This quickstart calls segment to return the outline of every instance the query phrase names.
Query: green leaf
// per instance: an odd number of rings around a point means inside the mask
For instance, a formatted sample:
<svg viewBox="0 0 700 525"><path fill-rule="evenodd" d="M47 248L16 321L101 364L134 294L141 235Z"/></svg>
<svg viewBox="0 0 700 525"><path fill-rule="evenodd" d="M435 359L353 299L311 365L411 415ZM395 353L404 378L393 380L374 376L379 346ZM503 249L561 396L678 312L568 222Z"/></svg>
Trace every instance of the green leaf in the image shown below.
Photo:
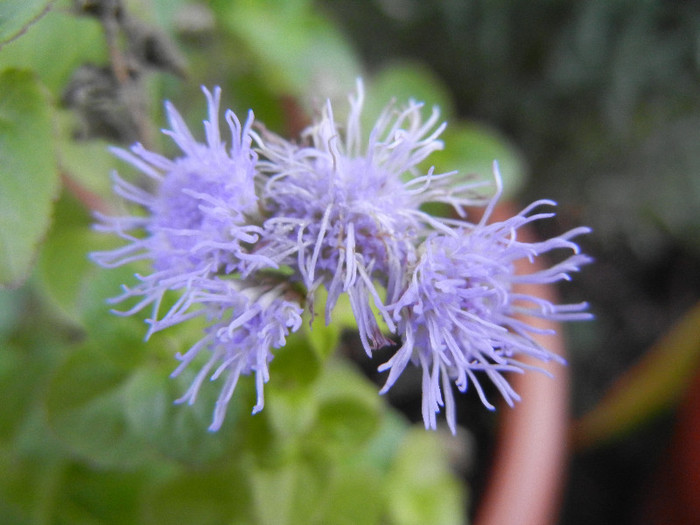
<svg viewBox="0 0 700 525"><path fill-rule="evenodd" d="M435 166L437 172L441 173L456 170L465 175L472 174L477 175L477 180L493 181L493 163L497 160L502 178L505 198L516 195L524 184L527 173L524 157L513 144L495 130L474 123L456 122L449 125L442 136L445 146L443 150L434 153L428 158L429 162Z"/></svg>
<svg viewBox="0 0 700 525"><path fill-rule="evenodd" d="M328 525L349 525L360 524L367 525L383 523L382 519L385 503L385 496L381 482L381 478L375 470L350 464L339 471L337 476L332 479L320 503L323 513L323 518L318 522Z"/></svg>
<svg viewBox="0 0 700 525"><path fill-rule="evenodd" d="M337 524L366 523L379 523L386 507L382 476L387 473L386 460L392 463L397 443L405 434L405 425L390 423L385 432L374 432L379 420L376 409L381 403L372 386L350 367L333 364L324 371L314 389L312 405L320 405L314 426L305 434L285 435L287 450L281 461L256 461L250 476L255 505L256 523L291 525L312 523ZM384 443L367 442L367 435L376 435ZM264 413L279 407L276 400L271 400ZM365 403L358 400L372 394L372 400ZM375 454L387 455L376 462ZM275 449L267 448L268 453Z"/></svg>
<svg viewBox="0 0 700 525"><path fill-rule="evenodd" d="M19 455L15 449L0 449L0 470L3 474L0 478L0 517L4 523L33 525L39 523L54 523L53 516L55 509L54 503L60 488L67 459L55 453L54 448L47 450L54 453L49 456L36 457Z"/></svg>
<svg viewBox="0 0 700 525"><path fill-rule="evenodd" d="M280 95L290 95L300 97L304 100L340 95L344 97L347 90L351 89L361 70L358 60L350 44L331 22L323 17L309 1L283 2L272 0L253 2L245 1L219 2L219 10L227 27L245 44L254 56L270 88Z"/></svg>
<svg viewBox="0 0 700 525"><path fill-rule="evenodd" d="M180 474L161 483L146 493L142 508L143 523L151 525L170 525L178 523L190 525L218 525L225 524L242 525L252 523L263 523L253 520L251 515L250 474L228 466L224 469L210 470L187 470ZM266 505L274 505L273 501L267 501Z"/></svg>
<svg viewBox="0 0 700 525"><path fill-rule="evenodd" d="M268 524L290 525L292 523L291 515L294 504L293 498L295 485L298 477L303 474L299 466L292 463L288 463L280 468L258 470L252 473L251 482L255 505L257 523ZM307 490L307 496L313 491ZM313 481L315 476L310 476Z"/></svg>
<svg viewBox="0 0 700 525"><path fill-rule="evenodd" d="M379 427L372 437L364 446L362 456L356 459L355 463L360 464L365 462L384 473L388 472L393 464L396 454L398 453L397 444L401 442L408 431L409 423L397 411L391 410L386 410L379 422Z"/></svg>
<svg viewBox="0 0 700 525"><path fill-rule="evenodd" d="M409 62L398 62L384 68L373 76L367 87L367 93L363 118L363 122L366 132L370 131L367 127L375 122L383 109L393 101L400 107L405 105L411 100L425 104L424 113L427 118L434 106L438 108L443 119L448 118L454 111L452 100L448 90L441 80L422 64Z"/></svg>
<svg viewBox="0 0 700 525"><path fill-rule="evenodd" d="M309 343L303 330L289 336L284 347L274 350L274 358L270 366L270 375L276 378L275 384L276 388L291 391L308 386L317 378L321 370L321 360Z"/></svg>
<svg viewBox="0 0 700 525"><path fill-rule="evenodd" d="M86 63L101 64L106 62L108 55L106 46L99 21L92 17L78 17L70 12L71 1L61 0L48 14L37 21L26 34L3 46L0 55L0 69L10 67L34 70L44 84L57 99L66 87L71 76L78 67ZM38 0L25 0L30 4Z"/></svg>
<svg viewBox="0 0 700 525"><path fill-rule="evenodd" d="M207 432L208 427L211 423L213 407L219 388L205 388L210 385L203 385L197 400L192 406L175 404L175 400L182 396L193 379L195 371L187 371L176 379L170 378L170 372L176 362L173 358L172 362L157 362L142 366L129 380L125 387L125 404L126 416L132 432L140 437L163 456L175 459L181 462L193 465L205 464L222 457L232 437L230 430L235 427L240 411L235 409L241 405L234 400L229 405L225 425L222 429L215 433Z"/></svg>
<svg viewBox="0 0 700 525"><path fill-rule="evenodd" d="M89 260L89 252L113 246L113 240L88 228L83 210L75 202L65 196L57 202L54 226L46 240L39 255L36 275L33 281L45 304L53 309L52 314L57 315L60 319L83 329L106 350L107 357L123 366L131 366L140 359L139 351L143 349L143 340L147 327L143 320L147 314L124 317L113 314L107 299L119 295L121 283L133 283L136 268L130 265L113 269L102 268ZM122 351L111 351L118 348Z"/></svg>
<svg viewBox="0 0 700 525"><path fill-rule="evenodd" d="M89 260L88 255L90 251L107 248L113 240L91 230L89 226L91 221L90 215L74 197L64 190L54 206L52 227L42 245L37 262L37 269L32 283L41 294L45 304L53 308L64 319L79 325L82 319L80 304L80 298L87 283L98 271L104 271ZM109 296L104 296L101 310L106 313L108 307L103 301ZM111 293L116 294L118 290L116 283Z"/></svg>
<svg viewBox="0 0 700 525"><path fill-rule="evenodd" d="M321 288L316 292L315 303L316 311L321 313L314 320L313 325L306 331L308 341L322 362L334 353L340 341L341 334L344 329L350 329L357 330L357 325L348 296L344 293L339 297L332 311L330 324L326 324L325 317L325 310L328 297L327 289ZM305 327L309 325L305 323Z"/></svg>
<svg viewBox="0 0 700 525"><path fill-rule="evenodd" d="M36 371L31 360L30 352L10 344L5 343L0 354L0 396L3 400L4 406L0 420L0 441L9 440L15 433L20 424L26 417L34 401L36 386Z"/></svg>
<svg viewBox="0 0 700 525"><path fill-rule="evenodd" d="M148 328L143 319L149 315L144 313L128 317L111 314L112 308L126 309L134 303L110 306L108 299L122 294L121 284L133 285L136 280L133 273L145 270L141 265L133 264L111 269L102 268L89 259L89 254L94 251L113 248L118 245L112 237L93 231L90 227L90 215L68 194L64 193L55 206L54 225L44 243L38 258L37 270L33 281L45 304L53 308L52 314L82 328L97 341L101 341L106 349L121 345L127 348L139 347ZM120 354L109 353L109 357L128 365L134 352L127 351Z"/></svg>
<svg viewBox="0 0 700 525"><path fill-rule="evenodd" d="M0 442L11 442L16 449L28 450L32 456L39 456L48 443L41 441L45 433L44 400L48 381L65 351L65 345L57 326L34 309L30 318L23 323L10 339L0 344L0 399L4 402L0 420ZM43 425L37 424L37 418ZM25 286L21 290L28 290Z"/></svg>
<svg viewBox="0 0 700 525"><path fill-rule="evenodd" d="M0 181L0 285L18 286L29 274L38 245L50 224L52 204L59 185L59 179L54 160L54 148L51 130L51 114L48 99L31 72L16 70L7 70L0 73Z"/></svg>
<svg viewBox="0 0 700 525"><path fill-rule="evenodd" d="M320 458L318 452L310 452L292 457L288 461L273 468L254 469L248 474L253 492L253 499L256 519L254 523L282 525L331 524L379 523L384 506L384 494L381 488L381 477L377 470L366 464L356 464L351 461L339 462L329 462Z"/></svg>
<svg viewBox="0 0 700 525"><path fill-rule="evenodd" d="M324 361L335 352L339 343L342 329L345 323L339 319L340 315L334 315L332 322L326 325L324 319L320 317L315 320L313 326L306 331L308 344L314 351L319 358ZM351 322L354 323L350 326L355 326L353 317Z"/></svg>
<svg viewBox="0 0 700 525"><path fill-rule="evenodd" d="M386 485L387 495L390 511L390 523L405 525L421 525L427 523L443 525L458 525L464 523L465 506L461 487L450 471L446 463L444 452L441 448L436 434L427 432L421 428L413 428L400 445L394 466Z"/></svg>
<svg viewBox="0 0 700 525"><path fill-rule="evenodd" d="M16 324L20 321L22 315L28 299L26 289L21 288L17 290L8 290L0 289L0 342L4 341L14 329Z"/></svg>
<svg viewBox="0 0 700 525"><path fill-rule="evenodd" d="M125 472L97 469L87 465L74 463L65 469L59 487L60 492L55 499L55 523L114 525L136 523L140 514L141 493L153 476L153 469Z"/></svg>
<svg viewBox="0 0 700 525"><path fill-rule="evenodd" d="M250 473L250 477L256 519L255 523L275 525L299 525L318 522L311 519L311 516L315 516L328 488L328 469L326 465L311 458L305 458L299 455L274 468L253 469Z"/></svg>
<svg viewBox="0 0 700 525"><path fill-rule="evenodd" d="M83 140L75 140L72 135L78 125L74 116L64 111L58 112L59 120L59 131L57 147L58 151L58 160L62 171L85 191L94 195L95 204L102 204L96 199L100 198L113 202L112 183L110 175L117 165L116 157L109 150L109 144L105 141L99 139Z"/></svg>
<svg viewBox="0 0 700 525"><path fill-rule="evenodd" d="M132 468L141 464L149 457L144 441L130 431L124 407L124 386L129 376L126 370L116 365L96 347L86 344L73 353L56 372L50 384L46 402L49 423L55 434L68 448L81 457L104 467Z"/></svg>
<svg viewBox="0 0 700 525"><path fill-rule="evenodd" d="M98 271L107 271L98 267L88 259L88 249L98 246L96 241L101 240L98 234L89 230L85 227L69 227L52 231L46 240L37 262L37 271L38 283L46 298L68 319L79 324L81 320L81 308L79 302L82 290L88 280ZM106 304L102 307L106 313L107 308Z"/></svg>
<svg viewBox="0 0 700 525"><path fill-rule="evenodd" d="M372 437L379 427L381 411L381 399L376 390L375 386L350 367L339 363L334 363L322 374L315 392L315 397L319 402L318 419L313 436L319 447L326 449L335 454L340 454L364 444Z"/></svg>
<svg viewBox="0 0 700 525"><path fill-rule="evenodd" d="M0 383L10 389L0 392L0 397L3 401L3 427L7 422L8 412L12 410L22 411L22 416L8 446L0 445L0 494L0 500L12 507L17 514L31 519L30 523L51 523L55 521L50 518L55 514L57 496L61 489L65 467L68 462L67 451L48 428L43 401L47 379L47 366L62 349L49 341L39 347L22 350L24 361L14 380L8 383L0 377ZM2 523L15 523L0 511Z"/></svg>
<svg viewBox="0 0 700 525"><path fill-rule="evenodd" d="M47 12L53 2L50 0L4 0L0 5L0 49L5 42L17 37L27 30L30 25Z"/></svg>
<svg viewBox="0 0 700 525"><path fill-rule="evenodd" d="M307 431L315 419L318 403L313 391L315 383L323 372L319 358L303 331L289 337L286 345L282 348L275 350L275 356L270 366L270 380L265 388L266 400L264 416L269 422L274 437L280 439L281 445L286 449L286 444L294 448L293 440ZM281 452L289 453L288 449Z"/></svg>

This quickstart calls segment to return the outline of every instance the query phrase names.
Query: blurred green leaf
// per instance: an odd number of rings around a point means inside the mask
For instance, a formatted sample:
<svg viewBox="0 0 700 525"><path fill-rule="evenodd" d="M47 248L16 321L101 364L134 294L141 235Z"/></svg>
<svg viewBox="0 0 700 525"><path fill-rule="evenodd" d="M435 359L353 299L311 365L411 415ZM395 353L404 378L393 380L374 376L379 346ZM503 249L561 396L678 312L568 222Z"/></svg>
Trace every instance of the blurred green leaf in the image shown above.
<svg viewBox="0 0 700 525"><path fill-rule="evenodd" d="M318 453L310 450L306 453L291 457L288 461L273 468L255 469L251 472L256 523L282 525L379 523L386 506L379 470L368 464L352 460L359 454L357 449L348 447L344 457L331 461L320 457Z"/></svg>
<svg viewBox="0 0 700 525"><path fill-rule="evenodd" d="M386 492L390 509L389 523L405 525L420 525L428 523L439 525L463 524L465 510L464 499L460 485L450 472L436 434L427 432L421 428L414 428L407 435L401 444L386 487Z"/></svg>
<svg viewBox="0 0 700 525"><path fill-rule="evenodd" d="M134 284L134 267L125 266L114 269L107 269L95 267L93 272L88 272L81 286L76 303L76 308L80 315L82 325L90 336L99 341L106 342L115 342L115 347L121 343L129 350L120 353L110 352L110 357L129 363L137 348L142 348L148 327L144 321L145 313L126 317L112 313L111 308L121 311L127 309L126 305L119 304L111 307L107 300L116 296L121 290L122 283ZM131 347L126 346L127 342Z"/></svg>
<svg viewBox="0 0 700 525"><path fill-rule="evenodd" d="M273 468L254 469L251 473L251 483L255 513L257 519L256 523L275 525L299 525L311 523L321 523L316 518L319 506L322 502L328 488L328 466L311 458L299 456L294 456L288 461Z"/></svg>
<svg viewBox="0 0 700 525"><path fill-rule="evenodd" d="M460 122L450 123L442 137L445 144L445 148L432 154L429 159L430 163L434 165L438 174L455 170L464 175L477 175L476 180L493 181L493 162L497 161L502 179L505 199L511 197L518 193L526 179L527 172L524 157L506 138L495 131L484 126L472 123Z"/></svg>
<svg viewBox="0 0 700 525"><path fill-rule="evenodd" d="M50 425L57 437L71 450L80 457L106 468L133 468L143 463L149 456L145 441L130 431L124 405L125 400L124 387L129 376L127 371L117 366L105 357L104 352L87 343L78 349L59 367L51 381L47 397L47 411Z"/></svg>
<svg viewBox="0 0 700 525"><path fill-rule="evenodd" d="M170 525L180 523L190 525L219 525L224 524L243 525L256 522L251 518L250 473L226 466L228 468L219 468L215 470L185 470L180 474L156 485L145 493L142 506L143 523L151 525ZM275 504L268 501L269 506Z"/></svg>
<svg viewBox="0 0 700 525"><path fill-rule="evenodd" d="M28 456L21 456L11 449L0 449L0 470L3 474L0 478L0 518L2 522L15 525L45 523L52 523L55 515L55 501L60 489L67 460L59 454L55 454L51 457L44 456L39 458Z"/></svg>
<svg viewBox="0 0 700 525"><path fill-rule="evenodd" d="M346 294L341 294L332 310L331 319L330 323L326 325L325 318L325 310L328 297L328 293L326 289L322 287L316 291L315 300L316 316L311 327L308 334L309 340L312 345L323 361L336 349L341 333L345 329L357 329L357 324L352 309L349 298Z"/></svg>
<svg viewBox="0 0 700 525"><path fill-rule="evenodd" d="M107 50L98 20L90 17L77 17L70 13L71 1L61 0L55 4L53 9L38 21L25 35L3 46L0 55L0 68L13 67L33 70L57 100L65 88L71 75L78 66L88 62L98 64L105 63L107 56Z"/></svg>
<svg viewBox="0 0 700 525"><path fill-rule="evenodd" d="M264 411L264 415L268 420L275 439L279 442L280 448L277 452L286 456L294 452L298 444L298 440L305 436L316 421L318 408L318 401L315 397L312 389L301 385L291 388L287 385L281 388L276 385L271 378L271 383L266 388L266 403Z"/></svg>
<svg viewBox="0 0 700 525"><path fill-rule="evenodd" d="M285 346L275 351L275 356L270 366L270 375L276 377L276 388L288 391L307 387L318 377L322 366L321 360L307 340L304 329L294 334L290 335Z"/></svg>
<svg viewBox="0 0 700 525"><path fill-rule="evenodd" d="M305 331L310 348L312 348L321 361L325 361L328 357L334 353L339 343L341 332L345 325L342 318L346 320L351 318L352 326L356 326L351 311L349 316L345 315L348 312L342 308L346 305L349 307L348 301L343 301L341 308L336 307L332 322L327 325L322 317L316 319L312 327ZM324 300L323 302L317 304L325 304Z"/></svg>
<svg viewBox="0 0 700 525"><path fill-rule="evenodd" d="M343 464L320 462L313 458L301 456L275 469L254 470L251 477L257 519L256 523L282 525L379 523L384 506L384 501L380 477L376 470L348 462Z"/></svg>
<svg viewBox="0 0 700 525"><path fill-rule="evenodd" d="M4 43L18 36L49 9L52 0L4 0L0 5L0 49Z"/></svg>
<svg viewBox="0 0 700 525"><path fill-rule="evenodd" d="M36 381L41 377L31 361L32 356L28 350L8 343L4 343L0 355L0 397L3 401L4 408L0 420L0 441L9 441L11 437L15 435L21 423L27 416L35 401L37 385Z"/></svg>
<svg viewBox="0 0 700 525"><path fill-rule="evenodd" d="M103 341L107 347L123 344L127 348L139 346L147 328L141 315L125 318L112 314L108 299L120 295L122 283L133 283L136 267L129 265L113 269L107 269L100 267L89 259L90 252L114 247L114 240L106 235L95 232L89 228L90 219L86 210L73 198L65 194L56 203L54 224L39 253L35 283L46 305L52 307L62 320L80 327L97 340ZM108 354L116 359L127 363L134 352L124 352L119 355Z"/></svg>
<svg viewBox="0 0 700 525"><path fill-rule="evenodd" d="M429 116L434 107L439 108L442 119L447 119L453 114L454 110L452 99L448 90L439 77L434 74L422 63L398 62L386 66L374 75L368 83L365 108L363 115L363 126L366 133L387 105L394 101L400 107L404 106L411 100L424 103L424 117Z"/></svg>
<svg viewBox="0 0 700 525"><path fill-rule="evenodd" d="M25 453L35 458L41 457L45 453L51 454L51 448L55 448L55 441L47 437L48 431L45 421L44 401L49 379L66 351L66 332L46 318L43 311L27 288L21 289L27 296L24 308L32 313L30 320L26 318L16 328L9 339L0 345L0 398L4 404L0 420L0 443L11 443L17 452Z"/></svg>
<svg viewBox="0 0 700 525"><path fill-rule="evenodd" d="M108 150L109 144L105 141L97 139L85 140L75 140L72 135L76 125L75 121L63 112L59 112L60 125L57 146L59 163L62 171L74 181L79 184L83 190L93 193L97 203L97 198L101 197L113 201L111 173L117 166L117 158Z"/></svg>
<svg viewBox="0 0 700 525"><path fill-rule="evenodd" d="M343 95L352 87L361 70L359 62L350 44L330 21L324 18L319 11L308 1L281 2L277 0L266 0L255 2L239 0L232 2L214 2L214 7L225 25L244 43L253 55L270 88L280 95L291 95L307 101Z"/></svg>
<svg viewBox="0 0 700 525"><path fill-rule="evenodd" d="M97 523L105 525L118 525L138 523L140 513L141 493L154 476L152 470L125 472L97 469L84 465L74 463L65 468L59 487L60 492L55 498L56 522L63 523L92 525Z"/></svg>
<svg viewBox="0 0 700 525"><path fill-rule="evenodd" d="M66 450L49 429L43 403L46 389L47 373L51 371L57 354L64 349L47 340L42 345L38 339L35 344L27 344L23 351L22 369L17 371L14 381L7 382L3 379L0 383L8 389L0 393L3 403L3 431L5 431L8 417L12 420L12 411L21 416L16 419L11 437L0 445L0 470L3 474L0 478L0 501L8 505L20 520L25 517L32 523L50 523L56 514L58 497L64 482L64 473L68 461ZM0 523L12 523L5 514L0 513Z"/></svg>
<svg viewBox="0 0 700 525"><path fill-rule="evenodd" d="M39 257L37 267L37 273L42 290L46 293L46 297L71 321L80 323L82 316L79 302L82 290L86 282L99 271L108 271L98 267L88 259L88 251L92 247L97 247L97 241L105 239L84 227L70 227L57 229L51 233L45 242ZM108 310L105 302L103 309Z"/></svg>
<svg viewBox="0 0 700 525"><path fill-rule="evenodd" d="M17 290L12 290L0 289L0 342L4 341L9 335L21 319L25 307L27 302L27 294L25 289L21 288Z"/></svg>
<svg viewBox="0 0 700 525"><path fill-rule="evenodd" d="M402 415L396 411L392 410L385 410L379 422L379 427L368 442L364 445L362 455L353 461L357 464L366 463L386 474L393 463L398 452L397 445L408 431L409 425Z"/></svg>
<svg viewBox="0 0 700 525"><path fill-rule="evenodd" d="M320 504L323 517L317 522L326 525L349 525L360 524L367 525L385 523L383 519L386 503L381 478L375 470L351 465L341 471L329 484L328 489Z"/></svg>
<svg viewBox="0 0 700 525"><path fill-rule="evenodd" d="M239 414L236 408L241 404L234 401L229 403L226 424L220 431L213 433L207 431L212 419L212 412L218 389L202 388L195 404L191 406L174 404L176 400L185 392L194 375L194 371L186 373L174 380L170 376L170 372L176 362L173 358L172 363L168 362L151 363L142 367L133 374L125 386L125 412L131 431L140 437L162 456L175 459L181 462L194 465L205 464L221 457L228 448L232 437L230 429L236 426Z"/></svg>
<svg viewBox="0 0 700 525"><path fill-rule="evenodd" d="M294 506L294 490L298 478L304 475L300 466L293 463L289 463L281 468L257 470L253 472L250 480L254 499L257 523L264 524L270 524L289 525L293 524L292 517ZM307 489L307 495L317 491L314 483ZM311 481L319 481L311 477Z"/></svg>
<svg viewBox="0 0 700 525"><path fill-rule="evenodd" d="M53 142L51 131L51 115L48 99L32 73L18 70L6 70L0 73L0 151L0 285L18 286L29 274L38 244L49 226L53 201L59 185L58 173L55 164Z"/></svg>
<svg viewBox="0 0 700 525"><path fill-rule="evenodd" d="M381 413L381 397L377 394L376 387L351 367L340 363L332 363L321 377L316 388L315 397L319 404L317 422L312 436L317 446L330 451L334 454L341 455L366 443L379 428Z"/></svg>
<svg viewBox="0 0 700 525"><path fill-rule="evenodd" d="M268 419L273 433L280 441L281 446L287 448L286 453L295 447L293 440L304 434L315 419L318 406L318 401L314 395L314 386L319 377L323 377L323 372L318 354L313 349L306 336L306 331L302 330L288 338L286 346L275 351L275 357L270 366L270 381L265 388L266 400L264 417Z"/></svg>
<svg viewBox="0 0 700 525"><path fill-rule="evenodd" d="M176 17L183 8L192 4L191 0L154 0L145 2L141 0L127 0L126 5L131 15L139 18L170 34L174 32L173 25Z"/></svg>

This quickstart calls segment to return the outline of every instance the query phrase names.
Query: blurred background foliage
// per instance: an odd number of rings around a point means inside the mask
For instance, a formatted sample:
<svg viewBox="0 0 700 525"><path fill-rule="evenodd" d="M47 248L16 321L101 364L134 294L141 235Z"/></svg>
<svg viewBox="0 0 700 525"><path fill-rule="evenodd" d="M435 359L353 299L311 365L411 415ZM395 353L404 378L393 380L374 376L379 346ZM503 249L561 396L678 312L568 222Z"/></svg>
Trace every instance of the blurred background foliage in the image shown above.
<svg viewBox="0 0 700 525"><path fill-rule="evenodd" d="M199 326L177 327L143 342L144 323L111 315L105 302L138 268L103 271L86 260L86 253L112 244L90 230L92 210L118 211L108 180L111 169L130 172L107 152L108 144L127 145L138 139L156 150L174 153L176 148L158 132L163 123L162 99L171 99L194 130L200 130L205 108L199 85L222 85L224 104L242 115L249 107L268 128L290 136L300 132L325 98L342 103L360 75L366 79L368 123L389 100L414 98L439 107L448 124L445 149L430 159L440 171L456 169L488 176L492 159L499 159L509 197L524 202L543 197L559 200L558 218L543 236L583 223L596 231L581 242L597 262L561 291L566 298L591 301L597 322L568 327L575 416L606 408L604 394L612 384L621 392L589 433L577 426L580 446L573 458L562 523L636 523L673 431L675 408L697 369L698 323L692 313L675 333L671 328L700 298L700 13L697 3L669 0L512 0L367 0L209 0L5 0L0 5L0 229L0 319L0 519L1 523L462 523L470 499L477 501L488 471L496 421L472 396L460 397L460 422L467 430L454 441L410 424L420 420L420 378L378 398L373 372L353 365L354 340L337 326L302 332L273 361L265 411L250 418L253 390L249 381L240 385L223 429L215 435L206 431L216 393L214 383L192 407L173 405L191 378L170 379L174 354L198 339ZM669 330L639 368L633 365Z"/></svg>

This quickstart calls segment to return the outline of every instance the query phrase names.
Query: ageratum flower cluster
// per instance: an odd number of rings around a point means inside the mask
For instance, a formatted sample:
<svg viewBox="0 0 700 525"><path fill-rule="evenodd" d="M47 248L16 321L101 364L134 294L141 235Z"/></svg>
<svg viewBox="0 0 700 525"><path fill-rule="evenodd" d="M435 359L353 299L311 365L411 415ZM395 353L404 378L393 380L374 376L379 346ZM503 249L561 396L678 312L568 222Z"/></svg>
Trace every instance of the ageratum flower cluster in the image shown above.
<svg viewBox="0 0 700 525"><path fill-rule="evenodd" d="M399 350L378 369L389 372L383 393L395 383L410 361L423 370L423 416L426 428L436 428L436 415L444 406L451 431L456 427L452 382L464 393L472 384L487 407L492 408L479 381L487 376L509 404L519 399L503 374L530 368L520 361L525 355L545 361L558 358L535 342L536 329L522 320L522 314L557 320L587 319L586 304L560 305L515 291L519 282L551 283L567 278L589 260L571 239L590 230L582 227L542 242L522 242L518 230L525 224L553 216L534 209L555 204L540 200L506 221L492 222L490 214L500 194L500 176L494 163L497 192L489 199L481 194L485 182L460 175L420 169L431 153L443 147L438 139L446 124L440 124L437 109L424 121L422 104L411 102L405 107L388 106L366 136L360 128L364 92L361 81L351 98L347 121L339 124L328 101L318 119L294 143L255 125L252 111L243 123L230 109L223 115L230 131L230 142L222 138L219 123L221 89L205 90L209 114L204 123L206 142L196 140L173 105L165 103L170 129L164 131L183 152L172 160L137 145L114 153L144 174L152 182L136 185L114 174L115 192L143 209L133 216L100 216L97 228L117 235L128 242L118 249L92 254L100 266L115 267L139 260L149 260L153 272L142 276L113 301L132 301L124 316L150 308L149 334L199 316L208 320L202 339L182 355L175 376L202 354L208 357L181 401L193 403L204 379L223 381L210 430L219 430L240 375L255 374L257 400L252 413L262 410L270 361L289 335L300 328L305 309L314 317L314 300L320 287L326 290L325 323L331 323L333 311L341 295L347 294L366 355L390 344ZM562 263L528 275L515 274L515 261L534 258L553 250L569 251ZM454 211L451 218L432 216L424 211L426 203L447 203ZM477 206L484 209L479 222L469 222L464 208Z"/></svg>

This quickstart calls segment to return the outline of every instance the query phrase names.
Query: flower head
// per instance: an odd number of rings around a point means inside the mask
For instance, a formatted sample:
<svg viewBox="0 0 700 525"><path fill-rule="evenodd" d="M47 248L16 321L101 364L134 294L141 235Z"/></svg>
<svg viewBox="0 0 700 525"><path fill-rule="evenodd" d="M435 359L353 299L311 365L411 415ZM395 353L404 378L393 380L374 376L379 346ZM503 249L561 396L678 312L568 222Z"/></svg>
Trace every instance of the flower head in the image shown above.
<svg viewBox="0 0 700 525"><path fill-rule="evenodd" d="M422 104L411 102L403 110L391 106L382 113L365 143L360 127L364 94L362 84L358 83L357 97L350 97L350 113L343 129L336 123L330 101L326 106L321 119L304 132L309 145L298 147L274 135L263 135L262 169L270 175L264 189L263 203L270 215L266 225L284 245L273 249L296 255L295 267L311 296L319 285L327 287L326 322L330 322L330 314L342 292L348 294L358 325L363 345L368 354L389 342L380 329L372 310L372 302L391 331L395 327L385 308L379 289L384 290L390 301L396 298L404 267L415 262L416 240L426 235L435 226L446 228L440 221L421 210L421 204L432 201L448 202L458 208L477 201L472 190L479 184L458 184L455 173L439 175L421 171L420 164L433 152L444 147L438 138L446 125L437 125L439 116L436 109L425 122L422 117Z"/></svg>
<svg viewBox="0 0 700 525"><path fill-rule="evenodd" d="M206 329L207 335L183 355L176 356L182 362L171 376L176 376L203 352L209 352L208 360L198 373L190 388L177 402L194 403L202 382L209 376L212 381L225 376L224 384L217 401L210 430L214 431L219 429L224 420L226 409L240 376L254 373L256 378L257 402L253 409L253 415L264 408L264 385L269 379L268 365L273 357L272 350L285 346L287 336L300 328L302 309L297 301L283 297L284 289L281 285L271 288L260 286L241 289L239 284L232 281L217 280L198 290L196 300L205 307L208 318L216 320Z"/></svg>
<svg viewBox="0 0 700 525"><path fill-rule="evenodd" d="M116 302L135 296L144 297L127 314L137 311L150 304L154 305L152 331L159 329L158 308L165 292L169 290L190 290L193 282L202 277L242 270L251 258L259 265L270 265L270 260L257 258L246 251L244 244L255 242L261 229L248 219L257 209L255 183L257 156L253 149L252 112L243 126L233 112L227 110L225 117L231 132L231 143L229 147L222 140L219 127L220 88L212 93L204 89L208 104L209 120L205 121L206 143L200 143L192 135L177 110L166 102L166 110L171 129L164 130L182 151L181 156L171 159L147 150L137 143L128 151L116 148L112 151L151 179L153 188L149 191L114 174L115 192L126 199L145 208L146 214L116 217L100 216L101 223L97 229L117 234L129 243L119 249L91 254L93 259L103 266L113 267L143 259L150 260L154 272L145 276L137 275L140 284L126 289Z"/></svg>
<svg viewBox="0 0 700 525"><path fill-rule="evenodd" d="M450 232L436 232L424 241L418 261L408 271L404 289L399 299L388 307L397 323L403 344L391 359L379 367L380 371L390 370L382 392L386 392L395 382L410 360L423 368L423 416L426 428L436 428L435 416L442 405L446 408L448 424L454 433L456 424L451 381L463 392L472 384L486 406L492 409L479 382L478 375L485 374L494 384L509 405L520 398L502 374L506 372L520 372L529 367L519 360L525 355L545 361L560 358L543 348L531 335L540 331L521 319L522 315L558 320L579 320L591 318L586 304L555 305L549 301L517 291L517 284L524 282L546 284L566 279L589 260L570 239L590 230L582 227L545 241L533 243L519 240L517 231L527 223L551 217L553 213L530 213L537 207L555 204L550 201L537 201L518 214L502 222L487 223L496 195L480 223L463 226ZM515 273L515 263L520 260L529 260L551 251L560 249L572 252L565 260L546 269L523 275Z"/></svg>
<svg viewBox="0 0 700 525"><path fill-rule="evenodd" d="M253 287L250 283L221 278L230 274L247 275L249 265L266 268L276 266L272 260L252 253L249 247L257 241L262 231L256 192L257 156L254 150L253 116L251 111L243 124L232 111L226 111L225 118L231 133L230 145L223 141L219 127L220 88L213 91L203 90L208 102L208 120L204 121L206 142L202 143L194 138L176 109L168 102L165 107L171 129L163 130L181 150L181 155L171 159L149 151L138 143L128 150L112 149L116 155L134 166L151 180L151 188L147 190L114 174L115 192L130 202L141 206L146 213L118 217L100 216L99 230L116 234L128 243L114 250L93 253L92 258L102 266L115 267L139 260L150 260L153 272L144 276L137 274L138 285L125 289L113 302L139 297L135 305L121 314L130 315L152 304L149 334L195 317L207 317L211 323L202 339L180 358L182 362L175 375L201 353L210 351L211 356L182 400L194 401L202 380L214 367L213 378L227 376L215 413L212 429L218 429L223 421L226 405L241 374L255 373L258 393L257 411L263 407L263 385L268 379L268 365L274 349L284 345L285 337L300 326L301 306L283 298L279 288ZM170 291L180 294L165 314L159 310L165 294Z"/></svg>
<svg viewBox="0 0 700 525"><path fill-rule="evenodd" d="M558 359L536 342L537 329L521 318L522 314L556 320L587 319L586 304L558 305L519 290L521 282L548 284L567 278L589 260L571 239L589 230L581 227L543 242L526 242L518 233L524 225L554 215L533 210L552 202L540 200L506 221L488 223L500 192L500 176L496 170L497 194L490 200L477 193L484 184L453 172L440 174L422 166L431 153L443 147L437 109L424 120L421 104L412 101L402 109L390 104L364 138L361 127L364 91L359 81L346 123L339 125L329 102L318 120L304 132L299 145L269 132L254 132L252 112L243 124L230 109L224 114L232 135L229 146L222 139L219 127L220 90L204 91L209 107L204 143L195 140L174 106L165 104L171 128L164 131L182 151L173 160L135 145L128 151L115 149L115 154L141 171L152 183L147 189L115 175L115 192L142 209L140 213L118 217L101 216L98 228L128 241L122 248L92 254L98 263L111 268L139 260L151 261L152 271L113 300L137 299L124 316L152 306L149 334L200 316L208 321L202 339L181 355L174 376L204 356L204 363L180 402L194 403L204 379L224 379L210 430L219 429L240 375L255 375L257 398L253 414L264 408L264 389L273 355L299 327L307 306L313 320L314 295L321 286L328 291L324 314L327 324L340 296L347 293L366 354L400 337L401 347L379 370L390 371L382 393L390 389L410 361L423 367L423 415L426 427L436 428L436 415L444 405L452 432L456 426L452 382L463 392L472 383L486 406L492 408L478 380L485 374L510 404L519 399L503 374L531 368L522 358ZM527 274L515 273L516 263L556 250L573 252L559 264ZM422 206L432 201L452 205L456 218L430 216ZM478 224L466 219L465 206L485 206L485 212ZM167 292L176 299L164 314L158 310Z"/></svg>

